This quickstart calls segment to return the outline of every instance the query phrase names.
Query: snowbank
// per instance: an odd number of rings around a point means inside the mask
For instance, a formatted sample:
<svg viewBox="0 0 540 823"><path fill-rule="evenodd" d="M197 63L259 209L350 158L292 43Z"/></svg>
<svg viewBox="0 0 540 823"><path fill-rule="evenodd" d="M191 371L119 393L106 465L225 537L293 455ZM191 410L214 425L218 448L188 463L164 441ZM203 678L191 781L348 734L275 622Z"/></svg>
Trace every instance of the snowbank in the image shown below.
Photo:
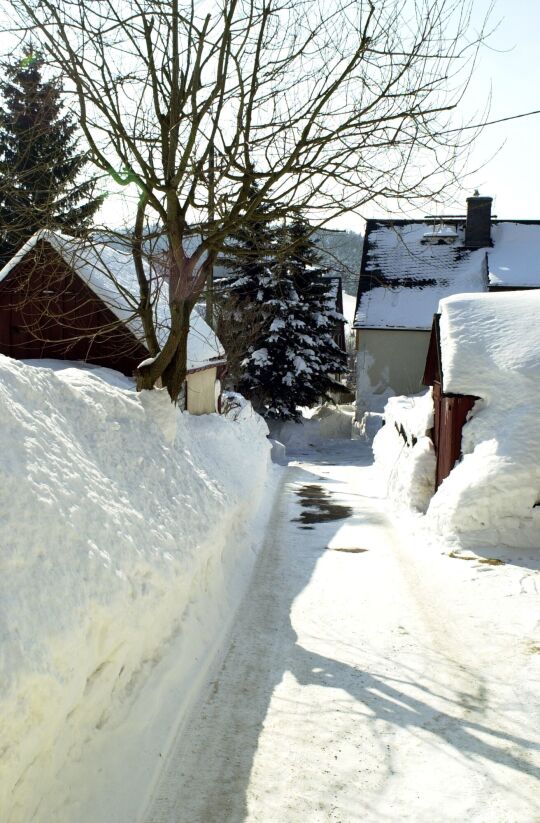
<svg viewBox="0 0 540 823"><path fill-rule="evenodd" d="M435 457L431 441L425 436L433 424L430 394L421 398L391 398L385 409L386 425L374 439L374 453L387 478L389 494L394 503L426 512L426 527L458 545L474 548L501 546L540 549L540 290L502 294L458 295L440 301L440 327L443 392L479 397L462 431L462 457L434 495Z"/></svg>
<svg viewBox="0 0 540 823"><path fill-rule="evenodd" d="M127 379L103 369L37 368L0 356L0 514L2 574L0 578L1 672L0 806L2 823L67 823L113 819L119 823L136 818L118 813L107 818L95 811L106 792L98 791L99 773L130 755L126 748L111 759L105 741L115 734L174 637L181 636L191 616L190 659L176 659L176 668L197 671L193 656L203 665L206 644L218 633L239 598L259 542L254 523L268 486L269 452L266 423L245 408L237 421L215 415L195 417L176 411L163 392L136 394ZM150 745L148 735L160 707L147 704L131 745L142 756ZM136 796L144 790L133 776L125 792ZM100 762L89 767L87 760L99 740ZM151 774L158 761L144 764ZM84 796L90 810L85 818Z"/></svg>
<svg viewBox="0 0 540 823"><path fill-rule="evenodd" d="M337 406L323 405L315 409L311 417L311 420L320 422L320 436L324 439L346 439L350 440L352 436L352 426L354 419L355 408L349 404L343 404Z"/></svg>
<svg viewBox="0 0 540 823"><path fill-rule="evenodd" d="M435 454L432 442L428 434L433 425L433 403L431 390L422 395L408 397L400 396L389 399L384 412L385 425L378 431L373 442L373 451L377 462L385 477L389 497L400 505L425 512L434 490L435 468Z"/></svg>
<svg viewBox="0 0 540 823"><path fill-rule="evenodd" d="M444 391L480 397L463 429L462 446L463 457L437 491L429 507L428 516L438 532L450 535L472 546L501 544L518 547L540 547L540 393L540 290L502 294L458 295L441 302L440 329Z"/></svg>
<svg viewBox="0 0 540 823"><path fill-rule="evenodd" d="M270 420L269 425L272 438L285 447L287 455L297 454L321 445L328 439L351 439L354 419L354 406L349 404L333 405L323 405L310 408L305 407L301 409L302 415L300 422Z"/></svg>

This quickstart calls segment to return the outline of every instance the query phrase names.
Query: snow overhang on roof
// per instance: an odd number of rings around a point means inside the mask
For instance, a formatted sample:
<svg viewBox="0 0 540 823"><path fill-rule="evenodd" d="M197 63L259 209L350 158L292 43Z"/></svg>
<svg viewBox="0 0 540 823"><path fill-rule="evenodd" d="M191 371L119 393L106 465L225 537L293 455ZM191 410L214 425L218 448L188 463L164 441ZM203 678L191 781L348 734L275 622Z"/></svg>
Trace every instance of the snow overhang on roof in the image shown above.
<svg viewBox="0 0 540 823"><path fill-rule="evenodd" d="M0 272L1 283L10 273L40 241L48 243L77 274L86 284L130 330L141 343L145 345L143 327L136 311L138 299L138 283L130 250L100 243L92 244L48 230L42 230L31 237ZM191 314L187 358L188 371L195 371L225 361L225 351L217 336L195 309ZM159 295L154 308L156 328L159 344L163 345L167 337L169 328L168 283L154 271L150 275L156 285L159 277Z"/></svg>
<svg viewBox="0 0 540 823"><path fill-rule="evenodd" d="M443 299L439 305L440 317L439 321L443 386L445 392L477 396L488 399L501 390L508 392L511 382L516 404L527 401L526 395L533 393L540 399L540 289L502 293L460 294Z"/></svg>
<svg viewBox="0 0 540 823"><path fill-rule="evenodd" d="M486 250L470 250L463 247L463 221L457 221L444 229L452 232L453 243L424 243L425 235L433 236L434 223L422 221L386 221L368 221L354 327L360 329L379 329L430 330L433 316L441 299L456 292L477 292L487 290Z"/></svg>

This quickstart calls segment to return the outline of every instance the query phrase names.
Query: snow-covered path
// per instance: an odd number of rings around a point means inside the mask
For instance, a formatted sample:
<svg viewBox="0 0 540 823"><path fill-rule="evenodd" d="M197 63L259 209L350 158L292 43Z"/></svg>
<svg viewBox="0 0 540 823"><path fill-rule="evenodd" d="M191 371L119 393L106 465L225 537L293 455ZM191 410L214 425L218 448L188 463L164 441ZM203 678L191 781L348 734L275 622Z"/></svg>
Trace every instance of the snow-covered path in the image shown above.
<svg viewBox="0 0 540 823"><path fill-rule="evenodd" d="M540 715L534 677L540 655L537 573L534 558L522 553L504 566L463 561L399 537L387 520L367 448L358 442L342 442L304 455L285 471L285 482L249 592L241 607L226 660L187 727L181 728L143 819L145 823L382 823L387 821L427 823L536 823L540 822ZM323 515L340 519L310 522Z"/></svg>

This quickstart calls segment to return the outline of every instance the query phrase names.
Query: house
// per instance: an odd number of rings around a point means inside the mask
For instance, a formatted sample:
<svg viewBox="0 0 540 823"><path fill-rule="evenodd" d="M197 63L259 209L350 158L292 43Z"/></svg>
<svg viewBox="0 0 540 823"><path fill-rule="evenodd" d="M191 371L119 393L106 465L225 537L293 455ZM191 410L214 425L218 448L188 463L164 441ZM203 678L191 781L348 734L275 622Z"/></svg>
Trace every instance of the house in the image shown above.
<svg viewBox="0 0 540 823"><path fill-rule="evenodd" d="M55 232L41 231L34 235L0 272L0 353L18 359L49 358L79 361L111 368L131 376L140 362L148 358L142 325L137 312L137 281L131 253L124 248L101 244L91 245ZM193 311L190 323L187 358L186 405L188 411L195 414L215 412L218 404L220 382L226 363L224 350L217 337L197 311ZM154 309L158 343L163 344L167 334L167 284L162 281Z"/></svg>
<svg viewBox="0 0 540 823"><path fill-rule="evenodd" d="M422 390L422 382L433 317L440 300L453 294L532 289L540 287L540 221L499 221L491 216L492 198L476 195L467 199L467 216L402 220L367 220L354 325L356 332L357 366L357 418L367 412L381 412L388 396L412 394Z"/></svg>

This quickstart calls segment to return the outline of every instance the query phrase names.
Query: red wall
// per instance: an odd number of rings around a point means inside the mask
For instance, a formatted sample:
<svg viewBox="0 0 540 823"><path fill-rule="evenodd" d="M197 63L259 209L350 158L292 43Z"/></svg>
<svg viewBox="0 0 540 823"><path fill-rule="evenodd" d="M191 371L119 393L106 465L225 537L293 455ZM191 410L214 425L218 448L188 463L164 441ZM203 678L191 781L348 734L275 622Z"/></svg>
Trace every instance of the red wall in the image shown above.
<svg viewBox="0 0 540 823"><path fill-rule="evenodd" d="M461 395L449 396L441 394L440 382L436 381L433 385L434 411L434 419L433 440L437 456L436 479L436 489L450 473L456 463L461 458L462 436L462 430L467 418L468 412L472 409L477 398L472 396Z"/></svg>
<svg viewBox="0 0 540 823"><path fill-rule="evenodd" d="M149 355L147 350L48 244L40 243L10 273L0 284L0 353L17 359L50 358L82 361L115 369L129 375L133 373L138 363Z"/></svg>

